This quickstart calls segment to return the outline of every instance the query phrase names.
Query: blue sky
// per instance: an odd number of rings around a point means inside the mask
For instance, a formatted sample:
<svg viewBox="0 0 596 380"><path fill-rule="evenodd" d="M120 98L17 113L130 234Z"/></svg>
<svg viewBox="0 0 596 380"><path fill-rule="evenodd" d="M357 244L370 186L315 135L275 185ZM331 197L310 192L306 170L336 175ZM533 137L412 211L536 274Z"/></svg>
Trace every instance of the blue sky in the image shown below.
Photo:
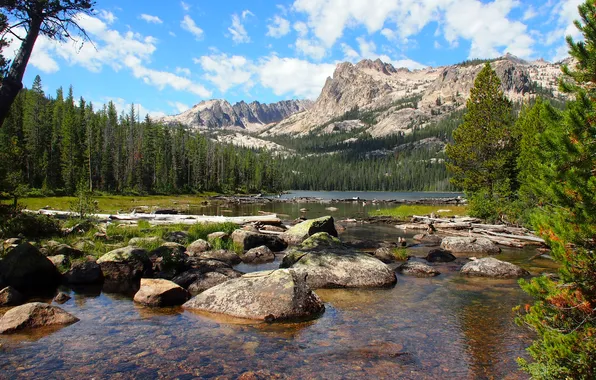
<svg viewBox="0 0 596 380"><path fill-rule="evenodd" d="M68 43L61 44L42 38L38 40L24 79L25 86L30 86L35 76L40 74L45 91L53 95L58 87L73 85L75 93L98 106L112 99L123 110L130 102L141 106L142 112L153 115L176 114L205 99L222 98L234 103L239 100L269 102L293 98L315 98L338 62L380 58L395 65L412 69L452 64L471 58L491 58L508 52L523 58L556 61L566 57L565 34L578 35L571 22L577 17L577 6L582 0L270 0L236 1L176 0L97 0L95 15L80 17L80 23L92 38L93 44Z"/></svg>

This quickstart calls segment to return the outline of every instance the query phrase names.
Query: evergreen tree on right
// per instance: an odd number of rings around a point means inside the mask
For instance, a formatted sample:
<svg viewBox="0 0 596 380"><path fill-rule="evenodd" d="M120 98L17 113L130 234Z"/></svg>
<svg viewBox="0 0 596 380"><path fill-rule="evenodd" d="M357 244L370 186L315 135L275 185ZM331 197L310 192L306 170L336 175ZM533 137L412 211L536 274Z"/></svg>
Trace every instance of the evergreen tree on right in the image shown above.
<svg viewBox="0 0 596 380"><path fill-rule="evenodd" d="M540 136L539 163L536 168L533 190L539 203L531 221L552 248L552 255L561 265L559 279L553 280L544 276L521 282L522 288L536 299L535 305L527 305L520 312L519 323L529 327L537 333L537 338L528 350L534 361L519 360L521 367L536 379L596 379L596 148L596 6L593 0L589 0L579 6L580 21L574 23L583 34L584 41L576 42L568 36L569 51L575 62L562 69L569 79L561 81L561 89L576 98L570 103L562 121L557 128L547 128Z"/></svg>

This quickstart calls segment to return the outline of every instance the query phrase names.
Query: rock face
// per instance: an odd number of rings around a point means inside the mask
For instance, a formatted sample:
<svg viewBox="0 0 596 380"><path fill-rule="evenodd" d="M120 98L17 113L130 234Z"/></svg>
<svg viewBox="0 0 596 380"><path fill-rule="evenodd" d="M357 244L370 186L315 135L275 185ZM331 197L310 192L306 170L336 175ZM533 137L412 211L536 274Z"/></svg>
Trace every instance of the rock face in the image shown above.
<svg viewBox="0 0 596 380"><path fill-rule="evenodd" d="M28 243L22 243L10 251L0 262L0 271L4 282L22 292L29 293L27 292L47 291L52 289L58 285L60 281L60 275L51 261L40 253L38 249Z"/></svg>
<svg viewBox="0 0 596 380"><path fill-rule="evenodd" d="M134 301L148 306L157 307L161 307L181 305L190 298L190 293L175 283L174 282L162 279L141 279L140 290L134 295Z"/></svg>
<svg viewBox="0 0 596 380"><path fill-rule="evenodd" d="M79 321L79 319L66 312L58 307L38 302L24 304L8 311L0 320L0 334L13 333L23 329L40 327L54 325L67 325Z"/></svg>
<svg viewBox="0 0 596 380"><path fill-rule="evenodd" d="M307 220L296 225L287 230L282 236L282 239L289 244L300 244L308 237L320 232L325 232L332 236L338 236L333 217L329 216L308 220Z"/></svg>
<svg viewBox="0 0 596 380"><path fill-rule="evenodd" d="M190 256L194 256L199 253L211 250L213 248L211 244L205 240L199 239L190 244L186 249L186 253Z"/></svg>
<svg viewBox="0 0 596 380"><path fill-rule="evenodd" d="M427 256L424 258L429 262L451 262L456 260L456 257L450 252L446 250L439 248L438 249L434 249L428 252Z"/></svg>
<svg viewBox="0 0 596 380"><path fill-rule="evenodd" d="M283 251L288 246L283 240L276 236L243 230L235 230L231 237L235 245L241 248L245 251L264 245L275 252Z"/></svg>
<svg viewBox="0 0 596 380"><path fill-rule="evenodd" d="M461 270L461 273L466 275L482 277L503 278L519 278L529 276L529 273L525 270L513 264L490 257L488 258L484 258L472 261L464 265Z"/></svg>
<svg viewBox="0 0 596 380"><path fill-rule="evenodd" d="M235 317L270 322L305 319L311 319L321 314L324 310L324 305L317 295L309 289L303 276L299 275L291 270L276 270L248 274L236 279L228 281L205 291L184 304L185 308L227 315Z"/></svg>
<svg viewBox="0 0 596 380"><path fill-rule="evenodd" d="M64 277L67 283L72 284L92 284L99 283L103 281L103 274L100 265L93 261L86 261L82 262L76 262L72 264L70 270L65 273Z"/></svg>
<svg viewBox="0 0 596 380"><path fill-rule="evenodd" d="M409 261L399 266L396 270L401 273L405 275L410 275L418 277L433 277L439 275L440 273L429 265L419 262L413 261Z"/></svg>
<svg viewBox="0 0 596 380"><path fill-rule="evenodd" d="M292 268L298 273L306 276L307 283L312 288L368 288L392 286L397 281L395 272L379 260L366 254L353 251L342 246L338 239L331 236L326 233L318 233L304 241L302 245L295 249L289 250L282 260L281 268Z"/></svg>
<svg viewBox="0 0 596 380"><path fill-rule="evenodd" d="M20 305L24 300L24 296L19 292L15 289L9 286L0 290L0 306L13 306Z"/></svg>
<svg viewBox="0 0 596 380"><path fill-rule="evenodd" d="M194 256L202 260L216 260L221 261L231 266L239 264L241 262L241 258L234 252L226 250L221 249L221 250L208 251L199 253Z"/></svg>
<svg viewBox="0 0 596 380"><path fill-rule="evenodd" d="M466 254L486 254L484 255L497 254L500 252L500 248L490 240L486 238L462 237L447 237L442 240L441 248L455 253Z"/></svg>
<svg viewBox="0 0 596 380"><path fill-rule="evenodd" d="M144 275L150 274L152 272L150 259L146 250L129 246L111 251L100 257L97 261L106 280L113 281L137 281Z"/></svg>
<svg viewBox="0 0 596 380"><path fill-rule="evenodd" d="M261 128L269 124L278 122L295 113L301 112L309 108L313 103L308 100L291 100L268 104L262 104L258 102L253 102L248 104L242 101L233 105L224 100L217 99L204 101L196 105L192 108L178 115L165 117L160 120L167 124L176 124L180 123L188 127L195 129L236 129L253 131Z"/></svg>
<svg viewBox="0 0 596 380"><path fill-rule="evenodd" d="M251 263L255 264L266 263L271 262L275 260L275 255L268 247L264 246L253 248L248 251L241 256L241 260L246 263Z"/></svg>

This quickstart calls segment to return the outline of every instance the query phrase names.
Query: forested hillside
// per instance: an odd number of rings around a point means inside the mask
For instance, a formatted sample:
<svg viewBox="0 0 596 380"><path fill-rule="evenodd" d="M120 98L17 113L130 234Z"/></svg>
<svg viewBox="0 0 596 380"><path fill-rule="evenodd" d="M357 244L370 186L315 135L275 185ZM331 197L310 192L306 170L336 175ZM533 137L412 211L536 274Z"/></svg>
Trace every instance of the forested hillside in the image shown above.
<svg viewBox="0 0 596 380"><path fill-rule="evenodd" d="M24 194L36 189L45 194L72 194L78 186L111 193L190 193L200 191L230 192L235 191L255 192L279 190L279 177L269 153L218 144L181 126L168 127L155 123L148 117L140 122L134 104L127 114L118 115L115 105L111 102L97 110L83 99L75 101L71 87L65 96L60 88L53 99L43 93L41 80L38 76L30 90L22 90L12 107L9 116L0 130L0 175L3 192Z"/></svg>

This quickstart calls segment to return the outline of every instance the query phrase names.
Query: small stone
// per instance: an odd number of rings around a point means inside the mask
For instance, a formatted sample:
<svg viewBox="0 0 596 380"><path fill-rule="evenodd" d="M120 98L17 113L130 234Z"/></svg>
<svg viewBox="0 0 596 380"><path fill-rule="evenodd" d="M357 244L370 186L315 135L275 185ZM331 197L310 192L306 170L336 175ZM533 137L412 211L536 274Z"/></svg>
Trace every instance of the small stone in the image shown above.
<svg viewBox="0 0 596 380"><path fill-rule="evenodd" d="M53 301L59 304L63 304L72 298L70 296L62 292L60 292L54 297Z"/></svg>
<svg viewBox="0 0 596 380"><path fill-rule="evenodd" d="M212 246L209 242L202 239L198 239L189 245L186 249L186 251L189 256L193 256L199 253L212 250Z"/></svg>
<svg viewBox="0 0 596 380"><path fill-rule="evenodd" d="M420 262L412 261L408 261L397 268L396 270L401 273L405 275L410 275L418 277L432 277L436 276L440 274L438 271L426 264Z"/></svg>
<svg viewBox="0 0 596 380"><path fill-rule="evenodd" d="M6 312L0 320L0 334L12 333L27 328L33 328L54 325L65 325L77 322L79 319L61 309L59 307L37 302L33 302L18 306Z"/></svg>
<svg viewBox="0 0 596 380"><path fill-rule="evenodd" d="M456 257L450 252L441 248L437 248L439 249L434 249L428 252L428 253L425 259L429 262L451 262L456 260Z"/></svg>
<svg viewBox="0 0 596 380"><path fill-rule="evenodd" d="M164 279L149 279L143 278L141 281L141 285L139 290L134 297L134 301L148 306L159 307L173 306L180 305L187 301L190 297L189 293L184 289L175 283Z"/></svg>
<svg viewBox="0 0 596 380"><path fill-rule="evenodd" d="M268 247L263 245L259 247L253 248L248 251L241 256L242 261L246 263L251 263L255 264L266 263L271 262L275 260L275 255Z"/></svg>

